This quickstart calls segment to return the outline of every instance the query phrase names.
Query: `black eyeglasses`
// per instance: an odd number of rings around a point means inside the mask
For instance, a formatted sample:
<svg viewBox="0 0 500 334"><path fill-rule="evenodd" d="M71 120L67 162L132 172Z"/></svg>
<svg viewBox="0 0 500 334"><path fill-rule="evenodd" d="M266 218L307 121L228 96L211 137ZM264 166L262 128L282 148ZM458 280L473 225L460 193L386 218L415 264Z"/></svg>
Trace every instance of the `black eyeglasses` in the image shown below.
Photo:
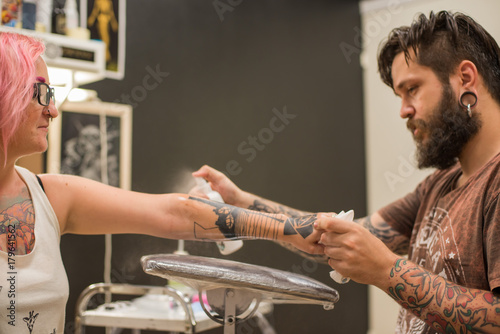
<svg viewBox="0 0 500 334"><path fill-rule="evenodd" d="M47 84L39 82L34 84L34 91L33 98L38 97L38 101L40 105L44 106L48 106L50 103L51 98L55 104L55 89Z"/></svg>

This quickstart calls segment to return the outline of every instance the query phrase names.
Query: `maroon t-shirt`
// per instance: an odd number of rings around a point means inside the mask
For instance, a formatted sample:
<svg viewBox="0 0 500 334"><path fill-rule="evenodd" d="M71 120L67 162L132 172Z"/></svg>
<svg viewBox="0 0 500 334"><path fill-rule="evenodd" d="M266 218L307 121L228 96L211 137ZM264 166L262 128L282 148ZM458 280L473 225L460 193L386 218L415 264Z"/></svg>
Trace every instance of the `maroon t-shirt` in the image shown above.
<svg viewBox="0 0 500 334"><path fill-rule="evenodd" d="M381 209L379 213L394 229L410 238L409 259L428 270L462 286L491 291L500 286L500 206L499 202L500 184L500 153L481 168L460 187L455 186L462 172L459 164L445 170L437 171L425 179L413 192ZM410 312L402 310L398 323L397 333L437 333Z"/></svg>

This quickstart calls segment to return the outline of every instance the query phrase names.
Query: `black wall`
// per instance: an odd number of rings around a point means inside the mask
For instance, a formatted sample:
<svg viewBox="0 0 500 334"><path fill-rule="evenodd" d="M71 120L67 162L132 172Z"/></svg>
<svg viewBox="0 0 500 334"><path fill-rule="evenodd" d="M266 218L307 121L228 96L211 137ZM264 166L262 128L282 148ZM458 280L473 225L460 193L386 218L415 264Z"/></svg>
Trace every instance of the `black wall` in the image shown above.
<svg viewBox="0 0 500 334"><path fill-rule="evenodd" d="M132 181L133 190L154 193L185 191L188 172L207 164L228 173L233 181L243 189L300 209L316 212L354 209L358 217L366 214L366 201L361 68L357 59L346 58L340 47L341 43L355 44L360 21L357 2L344 0L254 0L232 1L232 10L218 14L212 0L127 0L127 46L126 75L123 81L106 80L87 86L98 91L101 100L112 102L125 102L127 94L134 107ZM333 311L325 311L319 306L277 305L271 319L278 333L347 333L367 333L367 288L355 283L340 286L328 278L329 267L310 262L270 242L246 241L243 249L227 258L308 275L339 290L341 299ZM104 237L63 236L62 247L71 286L71 294L67 312L68 332L72 331L75 301L79 293L89 284L102 281ZM163 285L166 281L142 273L139 262L141 255L173 252L178 242L146 236L122 235L113 237L113 278L115 282ZM221 257L214 244L187 242L187 250L193 255ZM137 95L151 69L164 73L156 89L147 91L147 96ZM277 113L286 111L290 118L283 123L270 123ZM86 333L102 333L101 329L88 329ZM221 328L209 333L223 333ZM239 166L228 168L228 163ZM250 333L247 328L239 333ZM260 333L253 327L251 333Z"/></svg>

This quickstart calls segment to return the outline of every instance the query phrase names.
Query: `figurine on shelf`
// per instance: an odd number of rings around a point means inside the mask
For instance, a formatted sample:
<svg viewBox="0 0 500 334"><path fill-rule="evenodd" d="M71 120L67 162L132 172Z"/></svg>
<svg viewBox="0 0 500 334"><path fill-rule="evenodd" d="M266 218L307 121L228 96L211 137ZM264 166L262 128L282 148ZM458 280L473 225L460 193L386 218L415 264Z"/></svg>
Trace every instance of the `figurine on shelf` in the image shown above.
<svg viewBox="0 0 500 334"><path fill-rule="evenodd" d="M2 0L1 5L2 3L2 25L11 27L15 27L21 22L20 20L22 1L20 0Z"/></svg>
<svg viewBox="0 0 500 334"><path fill-rule="evenodd" d="M97 23L97 28L99 35L100 39L106 44L106 61L110 62L112 59L110 51L110 47L111 37L109 31L110 27L115 33L118 31L118 22L115 15L112 1L108 0L96 0L92 11L88 19L88 26L92 27Z"/></svg>

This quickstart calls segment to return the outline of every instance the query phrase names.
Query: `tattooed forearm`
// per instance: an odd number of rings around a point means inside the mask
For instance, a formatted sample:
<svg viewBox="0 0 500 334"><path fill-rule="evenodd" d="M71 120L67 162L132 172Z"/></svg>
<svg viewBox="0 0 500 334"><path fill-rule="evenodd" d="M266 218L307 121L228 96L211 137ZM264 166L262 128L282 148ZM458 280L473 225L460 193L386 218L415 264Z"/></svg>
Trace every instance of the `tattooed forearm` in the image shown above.
<svg viewBox="0 0 500 334"><path fill-rule="evenodd" d="M300 234L304 239L308 237L313 231L313 225L317 218L317 214L312 214L314 215L305 216L297 218L288 218L285 223L284 230L284 234L287 235Z"/></svg>
<svg viewBox="0 0 500 334"><path fill-rule="evenodd" d="M297 217L309 214L308 213L300 211L281 205L274 203L266 203L260 200L255 200L253 204L248 207L249 210L271 213L277 213L284 214L291 217Z"/></svg>
<svg viewBox="0 0 500 334"><path fill-rule="evenodd" d="M285 235L292 235L297 234L301 235L304 239L308 237L313 231L313 225L317 218L317 214L307 216L303 216L299 218L289 218L285 221L284 232ZM303 257L307 258L316 262L327 264L328 262L328 258L325 254L319 255L315 255L304 252L291 245L283 243L279 243L284 247L298 254Z"/></svg>
<svg viewBox="0 0 500 334"><path fill-rule="evenodd" d="M210 239L214 230L218 230L223 234L226 239L243 238L259 238L273 240L277 240L280 233L285 236L290 235L300 235L304 240L314 232L313 224L318 220L316 215L305 216L298 218L287 218L283 215L275 215L247 210L225 204L194 197L188 197L192 200L201 202L213 207L212 211L216 214L215 226L205 226L195 223L194 235L196 239Z"/></svg>
<svg viewBox="0 0 500 334"><path fill-rule="evenodd" d="M440 333L500 333L500 300L498 295L488 291L463 287L448 281L442 277L431 273L416 265L404 259L398 259L390 273L390 280L393 281L387 291L389 295L405 308L427 323Z"/></svg>
<svg viewBox="0 0 500 334"><path fill-rule="evenodd" d="M278 238L278 234L280 227L283 223L283 220L273 218L260 214L249 214L245 212L240 213L240 218L235 225L235 232L236 236L241 237L264 238L264 239L275 240Z"/></svg>
<svg viewBox="0 0 500 334"><path fill-rule="evenodd" d="M371 216L368 216L363 218L355 220L357 222L368 230L374 235L387 245L388 248L392 250L395 254L403 255L408 253L409 242L408 238L405 237L394 231L394 230L386 221L378 222L376 225L372 223Z"/></svg>
<svg viewBox="0 0 500 334"><path fill-rule="evenodd" d="M250 214L242 209L222 203L214 202L199 198L194 197L190 197L190 199L202 202L213 207L213 211L217 217L215 223L217 229L228 239L232 239L240 237L273 239L274 241L277 238L278 230L283 221L277 218L261 213L255 212ZM210 230L208 229L203 229L200 224L195 224L195 237L199 239Z"/></svg>

